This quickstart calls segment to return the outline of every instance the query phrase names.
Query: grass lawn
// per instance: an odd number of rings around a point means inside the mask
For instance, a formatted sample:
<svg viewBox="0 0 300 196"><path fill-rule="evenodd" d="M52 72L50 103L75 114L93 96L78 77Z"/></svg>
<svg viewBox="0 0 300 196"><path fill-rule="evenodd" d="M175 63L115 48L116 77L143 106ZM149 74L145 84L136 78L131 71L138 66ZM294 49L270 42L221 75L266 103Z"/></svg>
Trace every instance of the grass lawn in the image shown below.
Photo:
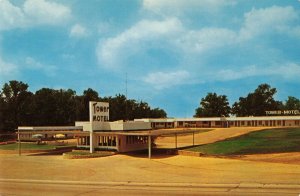
<svg viewBox="0 0 300 196"><path fill-rule="evenodd" d="M88 151L76 151L68 152L64 153L64 157L69 158L94 158L101 157L110 156L116 153L108 151L97 151L93 153L91 153L87 150Z"/></svg>
<svg viewBox="0 0 300 196"><path fill-rule="evenodd" d="M300 152L300 128L280 128L278 129L270 129L262 131L253 132L245 135L217 142L210 144L202 145L195 147L187 149L186 150L201 152L208 155L235 155L252 154L269 153L292 152Z"/></svg>
<svg viewBox="0 0 300 196"><path fill-rule="evenodd" d="M56 146L52 145L42 144L38 145L35 143L21 143L21 149L24 150L48 150L55 149ZM17 150L18 148L18 143L16 143L12 144L0 145L0 150Z"/></svg>

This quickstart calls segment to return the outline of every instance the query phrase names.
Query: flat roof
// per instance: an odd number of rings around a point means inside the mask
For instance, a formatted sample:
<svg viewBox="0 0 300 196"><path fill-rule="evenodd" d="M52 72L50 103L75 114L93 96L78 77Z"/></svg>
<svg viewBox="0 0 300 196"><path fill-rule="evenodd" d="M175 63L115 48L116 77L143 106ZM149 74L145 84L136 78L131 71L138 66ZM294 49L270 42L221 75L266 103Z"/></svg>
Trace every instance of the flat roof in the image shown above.
<svg viewBox="0 0 300 196"><path fill-rule="evenodd" d="M143 131L135 131L117 132L93 132L97 135L127 135L146 136L157 136L165 135L184 134L189 134L204 131L202 130L207 130L207 128L197 128L193 129L189 128L184 128L180 129L162 129Z"/></svg>
<svg viewBox="0 0 300 196"><path fill-rule="evenodd" d="M105 131L101 131L93 132L94 134L99 135L116 135L145 136L162 136L162 135L189 134L200 132L204 130L207 130L207 128L193 128L195 129L189 128L183 128L181 129L166 129L150 130L130 131L110 131L112 132ZM56 131L48 130L38 130L32 131L34 130L28 130L30 131L20 132L21 136L23 134L29 134L27 133L35 134L39 133L40 134L49 134L56 133L54 134L60 133L64 134L69 133L70 135L70 133L78 135L85 135L87 136L91 133L87 131L66 131L60 130Z"/></svg>
<svg viewBox="0 0 300 196"><path fill-rule="evenodd" d="M23 131L49 131L47 130L52 131L60 131L65 130L63 131L72 130L82 130L83 127L81 126L22 126L18 127L18 130Z"/></svg>
<svg viewBox="0 0 300 196"><path fill-rule="evenodd" d="M203 121L236 121L241 120L239 121L245 120L243 121L258 120L300 120L300 116L256 116L240 117L236 117L232 116L230 117L209 117L191 118L171 118L169 119L165 118L157 119L159 118L140 119L135 119L135 121L140 121L144 120L146 122L176 122L181 121L185 122L190 121L190 122Z"/></svg>

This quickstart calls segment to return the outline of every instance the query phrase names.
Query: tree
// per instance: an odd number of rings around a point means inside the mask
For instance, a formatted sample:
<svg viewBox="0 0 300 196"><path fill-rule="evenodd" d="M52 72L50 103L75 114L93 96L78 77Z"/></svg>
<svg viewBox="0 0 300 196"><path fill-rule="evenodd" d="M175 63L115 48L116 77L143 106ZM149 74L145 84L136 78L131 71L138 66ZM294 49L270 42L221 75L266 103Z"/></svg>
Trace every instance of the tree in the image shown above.
<svg viewBox="0 0 300 196"><path fill-rule="evenodd" d="M80 111L80 119L81 121L85 121L89 120L89 102L92 101L100 101L99 95L98 92L90 88L87 88L89 89L83 91L83 94L81 102L82 106L79 106L84 110Z"/></svg>
<svg viewBox="0 0 300 196"><path fill-rule="evenodd" d="M275 101L273 97L276 93L277 92L276 88L271 88L271 86L267 84L260 84L254 92L250 93L249 93L247 97L241 97L239 98L239 102L235 102L233 105L232 109L232 113L238 116L263 116L265 115L265 111L276 110L280 109L282 105L282 103L278 101Z"/></svg>
<svg viewBox="0 0 300 196"><path fill-rule="evenodd" d="M283 107L285 108L283 109L290 110L300 110L300 101L299 99L292 96L289 96L285 103Z"/></svg>
<svg viewBox="0 0 300 196"><path fill-rule="evenodd" d="M36 91L34 99L35 113L35 117L36 123L33 125L39 126L43 125L45 126L56 125L55 118L56 120L57 110L57 94L54 89L45 88L39 89L41 90Z"/></svg>
<svg viewBox="0 0 300 196"><path fill-rule="evenodd" d="M57 90L48 88L42 88L36 91L34 94L28 90L28 85L22 82L13 80L3 85L2 91L0 91L0 131L5 130L14 131L19 126L44 126L67 125L73 125L75 121L89 121L89 101L106 101L110 103L110 120L132 120L136 118L155 118L166 117L167 113L163 110L158 108L152 109L147 103L142 101L138 102L133 99L128 99L123 95L119 94L114 97L108 97L100 98L98 92L90 88L84 90L83 95L77 96L75 91L71 89L66 90L62 89Z"/></svg>
<svg viewBox="0 0 300 196"><path fill-rule="evenodd" d="M2 95L1 93L3 104L2 102L3 107L2 111L4 118L3 122L3 126L8 130L10 131L14 131L17 127L18 125L22 125L26 124L24 118L26 118L26 115L30 109L26 104L30 101L27 99L31 99L32 95L32 93L28 91L28 85L22 82L14 80L10 81L8 82L10 83L5 83L2 89Z"/></svg>
<svg viewBox="0 0 300 196"><path fill-rule="evenodd" d="M0 133L4 128L4 110L5 104L4 99L2 95L2 93L0 90Z"/></svg>
<svg viewBox="0 0 300 196"><path fill-rule="evenodd" d="M75 99L76 93L74 90L70 89L65 90L61 89L55 92L57 96L55 97L57 98L56 102L57 116L56 120L55 120L58 125L72 125L76 119L76 104Z"/></svg>
<svg viewBox="0 0 300 196"><path fill-rule="evenodd" d="M229 116L230 112L230 108L227 96L223 95L219 95L219 96L215 93L208 93L206 97L201 99L200 105L201 106L196 109L194 117L216 117Z"/></svg>
<svg viewBox="0 0 300 196"><path fill-rule="evenodd" d="M127 117L126 116L126 96L124 95L118 94L114 97L110 97L112 96L106 97L100 100L102 101L109 102L109 116L110 121L122 120L126 120L129 118Z"/></svg>
<svg viewBox="0 0 300 196"><path fill-rule="evenodd" d="M57 90L46 88L42 88L35 93L34 102L36 123L33 124L38 125L72 125L76 118L76 99L75 101L76 92L70 89L66 90L61 89Z"/></svg>
<svg viewBox="0 0 300 196"><path fill-rule="evenodd" d="M155 108L151 110L151 118L166 118L167 117L167 113L162 109L158 108Z"/></svg>
<svg viewBox="0 0 300 196"><path fill-rule="evenodd" d="M153 109L152 110L148 103L142 101L138 102L136 100L132 99L127 99L125 95L118 94L114 97L105 97L100 100L109 102L110 106L110 119L111 121L122 120L130 120L142 118L165 118L167 115L165 111L161 109L157 108Z"/></svg>

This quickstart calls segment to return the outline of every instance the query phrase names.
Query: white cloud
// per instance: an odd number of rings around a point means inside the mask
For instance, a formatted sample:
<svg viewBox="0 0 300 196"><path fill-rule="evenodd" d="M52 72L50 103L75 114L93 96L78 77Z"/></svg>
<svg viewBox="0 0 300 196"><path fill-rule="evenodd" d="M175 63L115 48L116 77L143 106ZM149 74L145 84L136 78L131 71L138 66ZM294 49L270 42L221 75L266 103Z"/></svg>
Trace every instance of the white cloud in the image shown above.
<svg viewBox="0 0 300 196"><path fill-rule="evenodd" d="M119 68L120 64L124 64L127 57L134 55L141 51L143 48L152 47L159 47L163 45L169 44L169 47L175 47L177 51L181 51L187 53L196 53L200 54L209 50L225 46L229 44L233 44L236 40L237 34L233 31L223 28L205 28L198 30L187 30L177 18L165 19L167 20L158 21L142 20L129 29L114 37L99 41L96 53L100 65L110 69L115 68Z"/></svg>
<svg viewBox="0 0 300 196"><path fill-rule="evenodd" d="M56 74L57 68L55 66L51 65L47 65L43 64L31 57L26 57L25 62L25 67L29 69L36 70L42 70L46 75L51 76L55 76Z"/></svg>
<svg viewBox="0 0 300 196"><path fill-rule="evenodd" d="M276 75L281 76L282 78L290 80L299 80L300 70L300 64L294 63L285 63L287 64L277 66L272 68L265 71L267 73L265 74Z"/></svg>
<svg viewBox="0 0 300 196"><path fill-rule="evenodd" d="M228 29L220 28L204 28L197 31L187 31L178 37L178 39L176 40L178 47L181 47L186 50L184 51L201 53L211 49L213 49L224 46L224 45L231 44L235 43L236 37L237 36L235 32Z"/></svg>
<svg viewBox="0 0 300 196"><path fill-rule="evenodd" d="M43 68L43 65L35 60L34 58L30 57L26 57L25 61L26 65L27 68L34 69L39 69Z"/></svg>
<svg viewBox="0 0 300 196"><path fill-rule="evenodd" d="M86 28L79 24L75 24L74 27L73 25L70 31L70 37L75 37L80 38L89 36L88 35L88 33Z"/></svg>
<svg viewBox="0 0 300 196"><path fill-rule="evenodd" d="M17 73L18 69L17 71L17 66L11 63L5 62L0 55L0 78L5 79L5 77L11 76Z"/></svg>
<svg viewBox="0 0 300 196"><path fill-rule="evenodd" d="M101 34L106 34L113 30L113 28L116 28L109 22L102 22L98 24L98 33Z"/></svg>
<svg viewBox="0 0 300 196"><path fill-rule="evenodd" d="M24 26L25 24L25 19L23 11L22 12L21 8L17 7L12 4L7 0L0 0L0 30L4 30L12 28Z"/></svg>
<svg viewBox="0 0 300 196"><path fill-rule="evenodd" d="M258 66L254 65L246 66L240 69L224 69L216 72L210 75L213 75L214 80L221 81L225 81L236 80L249 77L260 76L275 76L281 79L296 80L300 79L299 78L300 72L300 64L292 63L287 63L282 65L262 66Z"/></svg>
<svg viewBox="0 0 300 196"><path fill-rule="evenodd" d="M181 71L171 72L157 72L148 74L143 80L145 82L151 85L155 88L159 90L186 83L190 75L189 72L188 72L184 70L179 70Z"/></svg>
<svg viewBox="0 0 300 196"><path fill-rule="evenodd" d="M233 69L223 69L216 71L212 74L210 75L213 75L214 80L218 81L222 81L237 80L243 78L245 78L260 75L264 75L265 73L265 71L261 69L258 69L256 65L249 65L251 66L246 66L242 68L238 69L239 68Z"/></svg>
<svg viewBox="0 0 300 196"><path fill-rule="evenodd" d="M274 31L279 32L284 32L289 29L290 23L298 18L298 15L294 8L290 6L286 7L285 7L274 6L263 9L253 9L249 12L244 15L245 20L244 25L241 29L240 32L240 38L241 40L250 39L261 34L265 32L270 32Z"/></svg>
<svg viewBox="0 0 300 196"><path fill-rule="evenodd" d="M185 79L189 78L189 83L194 83L205 82L206 80L215 81L221 81L236 80L249 77L262 76L277 76L284 79L291 78L296 78L296 73L300 70L299 65L295 64L274 65L274 57L268 54L280 54L280 49L271 47L262 43L258 43L253 38L258 38L263 34L267 35L276 32L285 35L300 36L300 26L297 26L298 14L292 7L282 7L274 6L262 9L253 9L244 15L244 20L240 29L231 30L233 29L216 26L214 27L204 27L191 29L186 25L177 17L169 18L167 17L161 20L142 20L115 36L105 39L99 40L96 52L99 65L114 71L119 70L123 68L134 73L139 72L135 68L133 64L140 64L146 77L142 81L153 86L158 90L185 83ZM148 50L167 51L161 55L167 55L166 59L176 59L176 62L158 61L164 69L168 68L178 70L189 70L167 73L159 71L159 66L151 66L151 63L156 65L156 55L149 57L142 52ZM158 1L148 1L144 0L144 9L158 9L166 7L171 2L166 0ZM226 68L220 66L223 60L236 65ZM249 64L256 64L255 58L260 53L259 50L263 51L263 55L259 55L260 62L255 65L245 66L249 61ZM180 8L180 6L188 6L182 1L174 1L173 6ZM201 72L201 78L197 78L189 73ZM213 1L210 3L220 3L219 7L227 5L222 1ZM193 3L197 3L202 1L188 1L189 6ZM140 59L149 59L154 62L144 62ZM135 59L141 58L133 63L130 59ZM233 57L225 56L222 52ZM254 41L249 44L248 39ZM287 71L287 69L296 71Z"/></svg>
<svg viewBox="0 0 300 196"><path fill-rule="evenodd" d="M190 11L190 9L194 9L194 8L198 10L201 9L202 11L206 11L210 12L215 11L222 7L235 4L236 0L190 0L186 1L182 0L144 0L143 3L143 8L150 11L154 12L158 14L163 14L161 15L169 14L176 15L181 13L182 12L186 11Z"/></svg>
<svg viewBox="0 0 300 196"><path fill-rule="evenodd" d="M295 26L297 27L293 27L288 30L288 32L290 35L291 36L297 37L300 38L300 26Z"/></svg>
<svg viewBox="0 0 300 196"><path fill-rule="evenodd" d="M0 30L6 30L14 28L22 28L37 25L45 24L56 25L61 24L71 18L71 10L66 6L54 2L50 2L45 0L28 0L24 2L23 6L18 7L13 4L7 0L0 0Z"/></svg>
<svg viewBox="0 0 300 196"><path fill-rule="evenodd" d="M158 21L142 20L132 27L115 37L104 40L100 40L97 47L96 52L98 59L98 63L108 68L114 68L118 67L118 63L123 61L124 56L128 56L137 52L140 48L142 43L158 40L164 39L168 39L173 36L178 34L178 32L182 30L182 25L180 21L174 18Z"/></svg>
<svg viewBox="0 0 300 196"><path fill-rule="evenodd" d="M55 24L60 23L68 19L70 19L69 18L71 14L71 10L67 7L63 5L53 2L42 0L27 0L24 4L24 12L30 21L32 21L38 24Z"/></svg>

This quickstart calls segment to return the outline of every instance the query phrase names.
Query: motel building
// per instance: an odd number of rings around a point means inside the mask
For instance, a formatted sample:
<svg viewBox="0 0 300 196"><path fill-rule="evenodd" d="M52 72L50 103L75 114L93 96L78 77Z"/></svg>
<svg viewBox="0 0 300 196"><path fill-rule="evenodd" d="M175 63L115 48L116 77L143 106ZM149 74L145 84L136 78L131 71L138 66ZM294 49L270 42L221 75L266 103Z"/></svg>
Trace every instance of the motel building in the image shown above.
<svg viewBox="0 0 300 196"><path fill-rule="evenodd" d="M249 117L221 117L199 118L185 118L163 119L135 119L135 121L150 122L153 129L181 128L215 128L238 127L296 127L300 126L300 116L263 116L257 117L251 116Z"/></svg>
<svg viewBox="0 0 300 196"><path fill-rule="evenodd" d="M133 121L119 121L109 122L109 103L105 102L89 102L90 117L89 121L81 122L75 122L75 126L27 127L18 127L18 141L24 141L33 140L33 136L39 134L42 140L54 139L58 135L62 135L66 138L77 138L77 147L86 148L92 153L96 150L113 150L119 152L125 152L148 149L149 159L151 156L151 150L153 146L155 138L161 136L175 136L174 147L177 148L177 136L183 134L192 134L193 138L190 145L194 145L194 134L200 131L192 128L215 128L238 127L300 127L300 113L298 110L278 111L266 111L266 115L276 115L278 116L246 117L222 117L200 118L171 118L149 119L136 119Z"/></svg>

